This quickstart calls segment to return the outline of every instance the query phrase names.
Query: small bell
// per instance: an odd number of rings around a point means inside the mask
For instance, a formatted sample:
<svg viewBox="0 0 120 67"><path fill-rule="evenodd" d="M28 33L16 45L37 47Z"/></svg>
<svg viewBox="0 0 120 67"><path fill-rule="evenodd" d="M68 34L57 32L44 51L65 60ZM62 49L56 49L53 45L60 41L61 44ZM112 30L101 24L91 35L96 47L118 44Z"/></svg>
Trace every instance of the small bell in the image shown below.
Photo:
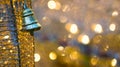
<svg viewBox="0 0 120 67"><path fill-rule="evenodd" d="M23 18L23 26L22 30L25 31L33 31L38 30L42 27L41 26L34 17L33 14L32 10L25 5L27 4L24 4Z"/></svg>

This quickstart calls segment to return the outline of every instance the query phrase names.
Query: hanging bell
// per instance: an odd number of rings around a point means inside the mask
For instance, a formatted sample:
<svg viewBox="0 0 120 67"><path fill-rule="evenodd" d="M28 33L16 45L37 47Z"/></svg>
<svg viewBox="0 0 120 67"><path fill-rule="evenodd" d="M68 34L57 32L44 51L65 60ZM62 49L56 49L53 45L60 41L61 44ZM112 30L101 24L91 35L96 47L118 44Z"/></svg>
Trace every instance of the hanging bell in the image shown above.
<svg viewBox="0 0 120 67"><path fill-rule="evenodd" d="M22 27L23 25L22 30L25 31L33 31L38 30L42 27L41 26L37 21L33 15L33 13L31 9L26 6L26 4L24 4L23 18L23 23Z"/></svg>

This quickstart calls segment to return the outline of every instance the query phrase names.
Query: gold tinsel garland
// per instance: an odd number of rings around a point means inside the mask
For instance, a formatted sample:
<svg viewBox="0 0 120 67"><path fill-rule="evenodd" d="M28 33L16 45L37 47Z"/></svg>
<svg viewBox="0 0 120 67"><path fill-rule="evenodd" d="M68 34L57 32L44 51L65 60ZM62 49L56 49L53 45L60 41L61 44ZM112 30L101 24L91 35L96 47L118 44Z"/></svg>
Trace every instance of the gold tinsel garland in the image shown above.
<svg viewBox="0 0 120 67"><path fill-rule="evenodd" d="M1 25L0 30L0 38L1 36L0 41L0 67L34 67L34 51L33 36L33 32L26 32L20 31L22 24L22 18L23 6L23 2L25 1L21 0L1 0L0 3L0 25L5 24L5 25L9 25L11 23L16 26L15 27L16 30L11 31L11 29L15 29L11 27L14 27L14 26L9 27L9 26L2 27ZM16 35L16 39L18 36L17 43L20 43L16 45L15 44L15 43L11 41L13 40L14 42L14 38L11 37ZM27 4L30 8L31 6L31 0L27 0ZM7 39L10 38L11 38L13 39L9 39ZM15 10L14 11L14 12L11 11Z"/></svg>

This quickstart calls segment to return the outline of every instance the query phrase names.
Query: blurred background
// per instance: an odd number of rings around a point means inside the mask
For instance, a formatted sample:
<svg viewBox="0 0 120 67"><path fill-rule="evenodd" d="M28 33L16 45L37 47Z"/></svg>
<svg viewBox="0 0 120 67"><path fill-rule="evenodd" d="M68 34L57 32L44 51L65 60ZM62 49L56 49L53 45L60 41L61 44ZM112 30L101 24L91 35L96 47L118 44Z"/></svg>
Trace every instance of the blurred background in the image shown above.
<svg viewBox="0 0 120 67"><path fill-rule="evenodd" d="M120 10L120 0L32 0L33 12L34 10L35 16L39 22L42 26L41 30L34 33L35 39L35 67L120 67L120 33L119 35L120 27L120 18L119 20L120 14L119 16Z"/></svg>

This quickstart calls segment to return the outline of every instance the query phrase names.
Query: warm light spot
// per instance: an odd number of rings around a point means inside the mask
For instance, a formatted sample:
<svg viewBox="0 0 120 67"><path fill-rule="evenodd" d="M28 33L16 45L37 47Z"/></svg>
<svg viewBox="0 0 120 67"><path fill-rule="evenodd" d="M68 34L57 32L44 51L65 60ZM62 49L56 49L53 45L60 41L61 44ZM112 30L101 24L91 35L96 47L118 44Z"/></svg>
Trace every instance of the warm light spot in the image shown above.
<svg viewBox="0 0 120 67"><path fill-rule="evenodd" d="M100 43L102 39L103 36L101 35L96 35L93 39L93 43L96 44Z"/></svg>
<svg viewBox="0 0 120 67"><path fill-rule="evenodd" d="M72 53L71 51L70 58L73 60L77 60L79 56L79 53L77 51L73 51Z"/></svg>
<svg viewBox="0 0 120 67"><path fill-rule="evenodd" d="M50 23L51 21L49 17L45 16L42 18L42 20L43 22Z"/></svg>
<svg viewBox="0 0 120 67"><path fill-rule="evenodd" d="M109 47L107 44L104 49L106 51L108 51Z"/></svg>
<svg viewBox="0 0 120 67"><path fill-rule="evenodd" d="M52 60L56 60L57 58L57 56L55 52L51 52L49 55L49 58Z"/></svg>
<svg viewBox="0 0 120 67"><path fill-rule="evenodd" d="M118 14L118 11L113 11L112 16L118 16L119 12Z"/></svg>
<svg viewBox="0 0 120 67"><path fill-rule="evenodd" d="M8 43L12 42L10 41L12 40L8 40Z"/></svg>
<svg viewBox="0 0 120 67"><path fill-rule="evenodd" d="M91 62L92 65L96 65L98 61L98 59L95 55L94 57L92 57L90 62Z"/></svg>
<svg viewBox="0 0 120 67"><path fill-rule="evenodd" d="M69 31L72 24L71 23L67 23L65 26L66 30Z"/></svg>
<svg viewBox="0 0 120 67"><path fill-rule="evenodd" d="M67 22L67 17L63 16L60 16L60 20L62 24L63 23Z"/></svg>
<svg viewBox="0 0 120 67"><path fill-rule="evenodd" d="M63 54L62 52L61 56L65 56L64 52Z"/></svg>
<svg viewBox="0 0 120 67"><path fill-rule="evenodd" d="M68 5L64 5L62 9L63 13L64 12L70 11L70 6Z"/></svg>
<svg viewBox="0 0 120 67"><path fill-rule="evenodd" d="M102 33L103 31L102 26L99 24L95 24L92 26L94 31L97 33Z"/></svg>
<svg viewBox="0 0 120 67"><path fill-rule="evenodd" d="M8 61L4 61L4 64L8 64Z"/></svg>
<svg viewBox="0 0 120 67"><path fill-rule="evenodd" d="M26 62L29 64L30 62L31 61Z"/></svg>
<svg viewBox="0 0 120 67"><path fill-rule="evenodd" d="M116 59L112 59L111 64L111 66L114 66L112 67L116 66L117 62L117 60Z"/></svg>
<svg viewBox="0 0 120 67"><path fill-rule="evenodd" d="M72 24L70 28L70 32L73 34L76 34L78 32L78 28L76 24Z"/></svg>
<svg viewBox="0 0 120 67"><path fill-rule="evenodd" d="M6 10L3 10L3 13L6 13Z"/></svg>
<svg viewBox="0 0 120 67"><path fill-rule="evenodd" d="M64 47L63 46L59 46L57 49L60 51L63 51L64 49Z"/></svg>
<svg viewBox="0 0 120 67"><path fill-rule="evenodd" d="M39 62L41 58L39 54L35 53L37 54L34 54L34 59L35 57L34 61L36 62Z"/></svg>
<svg viewBox="0 0 120 67"><path fill-rule="evenodd" d="M4 21L2 20L4 19L0 18L0 22Z"/></svg>
<svg viewBox="0 0 120 67"><path fill-rule="evenodd" d="M14 52L12 51L14 50L10 50L10 53Z"/></svg>
<svg viewBox="0 0 120 67"><path fill-rule="evenodd" d="M109 28L111 32L112 31L115 31L116 27L116 25L114 24L110 24Z"/></svg>
<svg viewBox="0 0 120 67"><path fill-rule="evenodd" d="M2 38L4 39L8 39L10 37L7 35Z"/></svg>
<svg viewBox="0 0 120 67"><path fill-rule="evenodd" d="M30 55L26 55L29 57L30 57Z"/></svg>
<svg viewBox="0 0 120 67"><path fill-rule="evenodd" d="M56 8L54 9L59 10L60 10L61 6L61 3L60 2L56 2Z"/></svg>
<svg viewBox="0 0 120 67"><path fill-rule="evenodd" d="M55 9L57 4L56 3L54 0L50 0L48 3L49 10L50 9Z"/></svg>
<svg viewBox="0 0 120 67"><path fill-rule="evenodd" d="M4 49L6 49L6 47L1 48Z"/></svg>
<svg viewBox="0 0 120 67"><path fill-rule="evenodd" d="M69 33L68 38L72 38L72 35L70 34Z"/></svg>
<svg viewBox="0 0 120 67"><path fill-rule="evenodd" d="M90 40L88 35L79 35L78 37L78 41L84 44L85 45L89 44Z"/></svg>
<svg viewBox="0 0 120 67"><path fill-rule="evenodd" d="M14 3L16 0L13 0Z"/></svg>
<svg viewBox="0 0 120 67"><path fill-rule="evenodd" d="M46 20L48 18L44 16L42 19L42 20Z"/></svg>

